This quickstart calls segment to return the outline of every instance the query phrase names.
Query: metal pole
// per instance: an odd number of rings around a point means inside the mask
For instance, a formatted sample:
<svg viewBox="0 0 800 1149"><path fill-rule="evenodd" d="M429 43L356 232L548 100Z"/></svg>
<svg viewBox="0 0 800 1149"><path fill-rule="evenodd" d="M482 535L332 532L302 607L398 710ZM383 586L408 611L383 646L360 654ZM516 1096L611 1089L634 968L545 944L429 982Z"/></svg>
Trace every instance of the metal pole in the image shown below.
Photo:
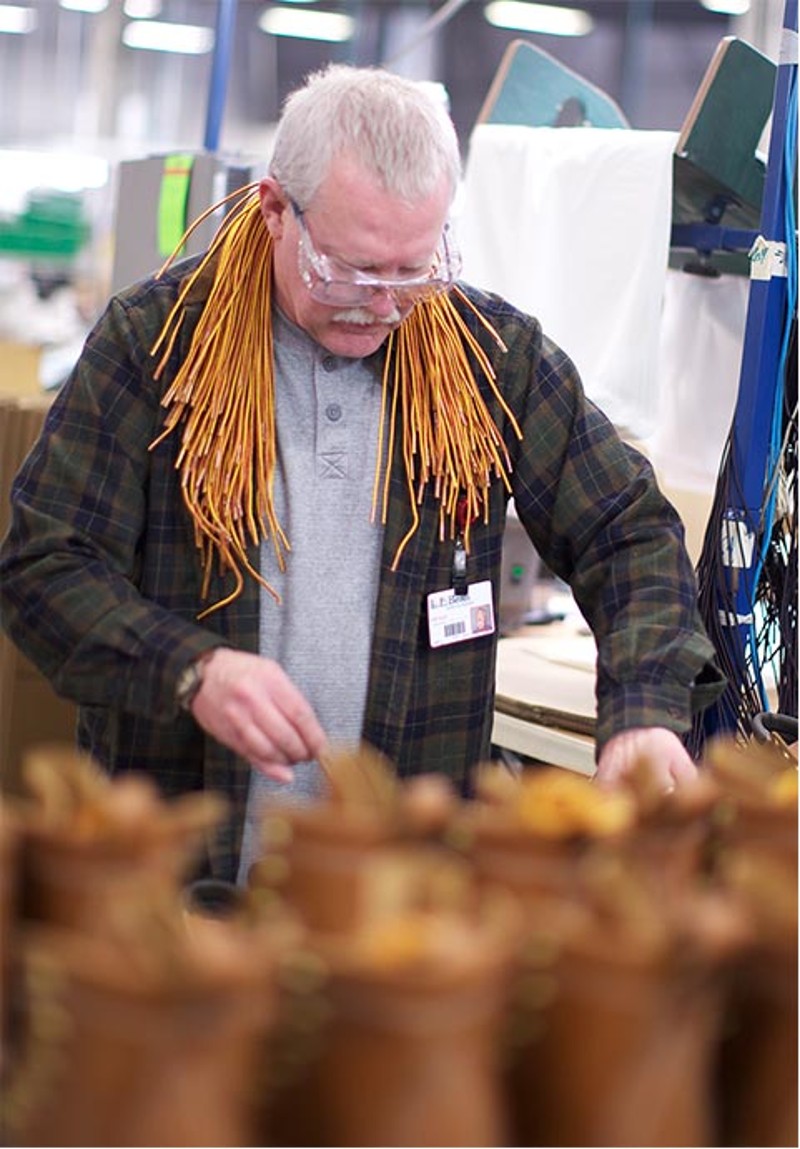
<svg viewBox="0 0 800 1149"><path fill-rule="evenodd" d="M785 49L777 71L770 142L760 223L760 238L751 251L751 263L758 246L763 254L763 265L751 271L748 307L736 410L733 417L727 497L721 521L712 523L705 542L720 547L726 586L716 588L709 605L716 617L707 619L716 629L730 666L738 668L742 680L731 682L725 695L703 718L707 733L735 729L740 721L740 697L748 679L748 651L757 677L761 669L757 662L754 609L760 563L758 550L771 524L763 521L773 415L782 384L781 346L786 322L787 289L786 262L779 254L797 239L786 234L785 217L787 174L785 159L786 132L798 130L788 115L790 85L796 80L798 0L786 0L784 23Z"/></svg>
<svg viewBox="0 0 800 1149"><path fill-rule="evenodd" d="M219 0L217 11L213 60L205 131L204 146L207 151L214 152L218 150L221 124L226 95L232 50L238 0Z"/></svg>

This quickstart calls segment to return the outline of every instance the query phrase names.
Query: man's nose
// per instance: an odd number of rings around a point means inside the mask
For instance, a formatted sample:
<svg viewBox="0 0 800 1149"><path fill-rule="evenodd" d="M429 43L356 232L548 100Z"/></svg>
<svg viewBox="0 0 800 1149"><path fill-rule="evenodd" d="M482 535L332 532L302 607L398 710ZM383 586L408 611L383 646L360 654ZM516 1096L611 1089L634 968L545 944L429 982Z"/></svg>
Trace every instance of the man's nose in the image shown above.
<svg viewBox="0 0 800 1149"><path fill-rule="evenodd" d="M376 315L382 318L386 318L399 309L399 305L394 293L391 288L375 288L368 305L369 309Z"/></svg>

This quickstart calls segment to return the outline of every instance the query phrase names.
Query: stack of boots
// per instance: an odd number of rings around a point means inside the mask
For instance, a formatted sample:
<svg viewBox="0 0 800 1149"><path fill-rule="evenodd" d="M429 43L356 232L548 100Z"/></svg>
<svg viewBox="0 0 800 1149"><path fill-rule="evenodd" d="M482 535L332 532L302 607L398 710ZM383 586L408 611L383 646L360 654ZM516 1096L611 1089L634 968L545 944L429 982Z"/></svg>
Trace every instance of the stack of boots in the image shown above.
<svg viewBox="0 0 800 1149"><path fill-rule="evenodd" d="M500 965L478 963L471 970L451 971L444 967L428 976L412 967L405 971L334 968L330 983L331 1018L323 1055L315 1070L313 1093L329 1138L322 1143L339 1146L495 1146L509 1143L497 1060L501 1019L504 1013L505 985Z"/></svg>

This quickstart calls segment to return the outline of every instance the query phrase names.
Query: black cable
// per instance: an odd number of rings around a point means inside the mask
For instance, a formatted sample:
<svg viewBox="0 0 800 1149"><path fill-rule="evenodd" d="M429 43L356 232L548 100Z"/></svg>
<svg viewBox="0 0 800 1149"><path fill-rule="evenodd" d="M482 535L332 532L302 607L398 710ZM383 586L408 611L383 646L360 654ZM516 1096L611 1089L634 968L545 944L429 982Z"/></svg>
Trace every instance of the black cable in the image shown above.
<svg viewBox="0 0 800 1149"><path fill-rule="evenodd" d="M798 708L797 645L798 590L797 485L797 321L793 315L785 374L783 425L784 444L780 462L783 502L773 525L757 587L744 589L757 621L749 642L742 644L732 633L736 620L737 579L750 577L748 568L733 568L723 563L722 533L728 508L743 505L740 478L737 473L732 450L732 435L728 435L697 570L699 610L728 683L722 697L705 713L697 716L686 744L693 755L699 757L708 738L723 731L733 731L746 738L752 733L753 716L764 712L763 667L772 666L777 672L777 703L780 714L797 718Z"/></svg>
<svg viewBox="0 0 800 1149"><path fill-rule="evenodd" d="M766 712L761 712L753 716L751 724L754 737L759 743L765 743L771 741L771 734L775 733L784 738L789 739L793 742L797 741L798 735L798 718L778 713Z"/></svg>

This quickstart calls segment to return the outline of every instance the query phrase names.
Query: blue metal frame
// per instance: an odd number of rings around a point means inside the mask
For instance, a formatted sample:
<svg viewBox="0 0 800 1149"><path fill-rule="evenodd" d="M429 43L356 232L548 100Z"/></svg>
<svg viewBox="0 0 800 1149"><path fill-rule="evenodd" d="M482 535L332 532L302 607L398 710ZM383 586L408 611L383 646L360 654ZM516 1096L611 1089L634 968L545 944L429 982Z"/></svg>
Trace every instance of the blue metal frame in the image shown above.
<svg viewBox="0 0 800 1149"><path fill-rule="evenodd" d="M205 127L204 147L207 151L215 152L218 148L232 53L238 0L219 0L217 11L212 69Z"/></svg>
<svg viewBox="0 0 800 1149"><path fill-rule="evenodd" d="M758 231L731 228L719 225L706 223L687 223L685 224L673 224L671 229L670 246L674 249L690 249L701 253L749 251L758 236Z"/></svg>
<svg viewBox="0 0 800 1149"><path fill-rule="evenodd" d="M727 494L727 505L720 520L709 523L709 531L717 532L717 537L705 539L720 548L727 581L725 600L716 602L716 625L727 640L731 665L745 669L749 662L757 666L752 615L760 567L759 546L765 531L765 497L769 482L770 448L776 399L782 389L782 350L787 320L787 278L779 273L763 278L751 277L737 401L733 417L728 474L732 477ZM770 245L795 243L795 236L785 234L787 178L785 148L787 131L798 129L787 118L791 83L796 83L797 53L787 53L795 58L780 62L777 72L771 134L759 234ZM798 0L787 0L784 15L784 37L796 44ZM736 727L735 718L721 706L707 716L706 730Z"/></svg>

